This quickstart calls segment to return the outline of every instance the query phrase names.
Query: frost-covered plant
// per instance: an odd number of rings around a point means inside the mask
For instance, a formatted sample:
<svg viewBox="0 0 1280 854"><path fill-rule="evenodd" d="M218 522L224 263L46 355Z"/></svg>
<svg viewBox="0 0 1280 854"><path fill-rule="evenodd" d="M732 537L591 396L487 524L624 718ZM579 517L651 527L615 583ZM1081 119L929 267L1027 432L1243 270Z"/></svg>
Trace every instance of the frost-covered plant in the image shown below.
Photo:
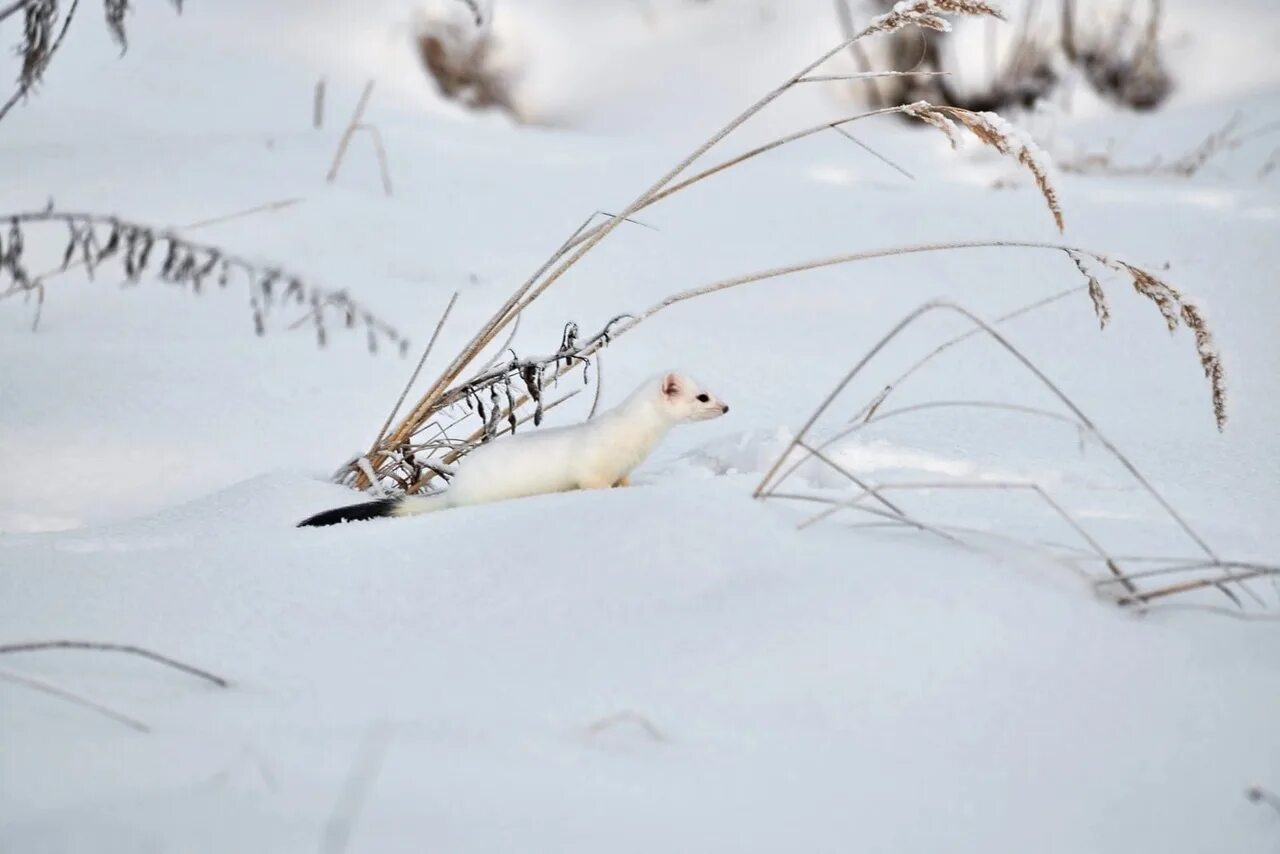
<svg viewBox="0 0 1280 854"><path fill-rule="evenodd" d="M169 229L161 229L109 215L57 211L50 207L41 211L0 215L0 223L7 222L7 231L0 233L0 298L34 295L43 305L46 273L32 271L26 247L26 230L33 225L61 224L67 232L60 266L50 273L65 271L74 263L82 265L91 278L102 265L114 262L124 274L126 284L137 284L148 272L171 284L184 286L197 296L208 287L226 288L235 281L248 288L254 328L258 335L265 334L270 313L294 307L304 310L322 347L327 342L329 325L365 331L371 353L385 340L404 354L409 343L394 327L351 299L345 292L322 289L281 268L252 261L213 245L194 242Z"/></svg>
<svg viewBox="0 0 1280 854"><path fill-rule="evenodd" d="M39 84L54 55L62 43L79 8L80 0L72 0L60 16L59 0L16 0L0 10L0 22L17 13L23 13L23 37L16 50L21 59L21 64L16 91L0 108L0 120ZM122 52L127 48L125 18L130 9L130 0L103 0L105 23L114 40L120 45ZM177 11L181 12L183 0L169 0Z"/></svg>

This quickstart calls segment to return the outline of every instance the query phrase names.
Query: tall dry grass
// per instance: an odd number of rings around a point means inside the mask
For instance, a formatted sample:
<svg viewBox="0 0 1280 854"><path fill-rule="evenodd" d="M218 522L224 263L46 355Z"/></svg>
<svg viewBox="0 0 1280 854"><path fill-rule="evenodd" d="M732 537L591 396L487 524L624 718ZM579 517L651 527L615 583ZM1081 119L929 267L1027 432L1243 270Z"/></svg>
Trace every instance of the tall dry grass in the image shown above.
<svg viewBox="0 0 1280 854"><path fill-rule="evenodd" d="M1045 505L1080 540L1080 546L1038 543L1060 560L1076 567L1096 563L1106 574L1085 573L1100 594L1122 605L1145 609L1169 596L1213 588L1243 613L1247 602L1261 606L1271 604L1250 583L1263 580L1280 581L1280 566L1224 558L1136 465L1056 383L996 326L1049 304L1043 299L989 323L958 304L940 301L928 303L909 314L873 345L823 399L766 472L753 492L757 498L817 504L824 509L798 523L801 530L840 514L871 515L876 521L867 524L923 530L968 548L980 548L985 541L1014 539L998 529L971 529L924 517L885 499L886 493L948 490L993 491L1026 494ZM1117 553L1093 535L1082 518L1053 496L1048 486L1035 482L990 479L868 482L835 459L839 445L869 426L895 418L942 408L1007 411L1027 418L1048 419L1068 424L1103 448L1135 484L1160 510L1198 554L1173 556ZM1060 409L1054 410L1003 401L971 400L932 400L887 410L886 401L923 367L961 342L977 336L995 342L999 351L1019 364L1059 401ZM866 401L846 424L819 441L815 438L820 420L894 339L923 317L938 312L957 313L973 327L932 350ZM791 485L803 466L815 462L842 475L859 489L852 497L837 497ZM1150 290L1149 273L1137 277ZM1105 299L1098 308L1100 319L1105 317ZM1079 288L1048 298L1054 302ZM1092 291L1096 281L1091 277L1084 289Z"/></svg>
<svg viewBox="0 0 1280 854"><path fill-rule="evenodd" d="M427 488L477 442L487 441L503 430L516 430L530 409L534 423L540 422L550 386L571 371L582 370L587 380L601 349L657 313L684 301L799 272L882 258L977 248L1024 249L1065 253L1088 279L1087 291L1102 325L1110 315L1101 281L1086 269L1086 260L1126 275L1138 292L1154 303L1168 322L1171 315L1195 331L1200 358L1210 379L1216 419L1224 425L1226 414L1221 364L1201 313L1178 292L1146 270L1090 249L1065 244L998 240L922 244L857 251L749 273L672 294L642 312L618 316L593 336L581 336L576 327L568 327L559 346L540 356L485 359L484 354L508 350L520 315L621 225L640 212L740 164L808 136L879 116L900 114L928 123L957 141L962 129L1028 169L1057 227L1065 226L1062 208L1047 161L1033 142L996 115L922 102L872 110L799 130L706 166L700 166L710 151L764 108L799 85L833 79L817 72L828 60L870 38L896 33L906 28L943 28L951 16L1000 17L994 6L974 0L917 0L900 4L828 50L758 99L674 166L617 213L598 222L591 216L483 323L402 415L398 406L367 452L341 466L335 478L354 487L413 492ZM875 80L875 71L858 75L859 79ZM494 347L505 332L506 340L496 351Z"/></svg>

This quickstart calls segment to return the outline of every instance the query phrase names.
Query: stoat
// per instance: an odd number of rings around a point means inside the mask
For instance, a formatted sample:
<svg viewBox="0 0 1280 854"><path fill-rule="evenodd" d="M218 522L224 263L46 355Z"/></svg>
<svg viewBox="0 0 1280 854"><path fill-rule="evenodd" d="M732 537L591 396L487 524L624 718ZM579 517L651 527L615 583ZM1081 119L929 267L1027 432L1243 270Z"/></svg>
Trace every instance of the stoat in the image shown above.
<svg viewBox="0 0 1280 854"><path fill-rule="evenodd" d="M322 512L300 522L299 526L325 526L342 522L384 517L404 517L451 508L577 489L597 489L627 485L630 472L645 459L673 425L716 418L728 412L729 407L682 373L671 372L644 382L618 406L585 423L509 436L478 447L466 457L447 491L429 496L409 496L373 501Z"/></svg>

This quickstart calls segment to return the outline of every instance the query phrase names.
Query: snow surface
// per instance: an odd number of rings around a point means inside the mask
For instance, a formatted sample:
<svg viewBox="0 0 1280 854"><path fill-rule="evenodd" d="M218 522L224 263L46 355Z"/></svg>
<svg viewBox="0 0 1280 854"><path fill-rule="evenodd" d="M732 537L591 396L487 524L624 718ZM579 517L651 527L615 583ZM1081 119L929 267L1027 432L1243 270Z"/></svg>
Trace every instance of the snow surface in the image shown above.
<svg viewBox="0 0 1280 854"><path fill-rule="evenodd" d="M324 479L372 438L413 365L339 334L321 351L303 329L255 339L243 291L190 296L156 282L125 290L72 275L51 278L38 332L28 304L0 302L0 641L72 638L139 644L217 672L234 683L224 691L144 661L92 652L45 652L0 656L0 670L47 680L146 721L145 734L19 685L0 680L0 851L316 851L412 851L605 850L1210 852L1278 850L1280 815L1242 797L1250 784L1280 792L1280 626L1206 610L1158 609L1141 618L1097 599L1087 579L1036 547L969 552L921 535L851 528L855 516L796 531L808 510L749 498L762 473L832 384L896 321L928 298L952 298L988 319L1079 282L1068 259L1027 251L978 251L877 261L772 280L670 308L604 353L606 403L661 367L685 368L733 406L727 418L674 431L627 490L550 496L408 519L297 531L295 520L353 497ZM526 2L499 5L496 22L538 127L467 114L436 99L405 42L419 5L402 2L191 0L180 18L163 3L136 3L123 59L90 13L73 28L40 93L0 124L0 210L84 209L177 226L288 198L300 203L189 232L350 292L423 343L453 290L462 293L428 374L594 209L616 210L711 131L838 37L828 2ZM1125 164L1181 156L1239 112L1252 136L1192 177L1061 175L1068 241L1152 267L1205 305L1227 365L1231 422L1219 436L1189 335L1167 336L1153 307L1108 277L1113 323L1101 333L1084 294L1006 325L1007 334L1060 384L1226 557L1270 562L1280 556L1280 350L1273 327L1280 310L1280 172L1261 174L1280 137L1264 130L1280 116L1279 15L1270 0L1170 1L1171 60L1184 85L1161 113L1134 117L1086 103L1075 114L1022 117L1054 155L1110 147ZM1031 182L1011 164L893 122L855 125L857 137L915 173L913 182L836 136L817 135L710 180L621 228L528 312L516 348L543 353L572 319L586 331L688 286L801 259L929 240L1058 238ZM929 410L884 422L837 449L844 465L875 479L1033 480L1052 490L1115 552L1195 553L1097 445L1066 425L989 411ZM978 397L1048 407L1053 401L993 347L973 340L921 371L895 404ZM1033 540L1071 541L1048 509L1016 494L939 494L902 496L918 515ZM836 86L803 88L722 144L724 153L858 108ZM827 433L961 322L939 316L906 334L836 406ZM366 78L378 78L368 116L386 138L395 195L383 196L368 140L357 138L337 183L323 182L343 123ZM328 78L327 127L310 129L312 85ZM841 480L810 464L797 483L838 496ZM552 413L557 424L584 417L586 395Z"/></svg>

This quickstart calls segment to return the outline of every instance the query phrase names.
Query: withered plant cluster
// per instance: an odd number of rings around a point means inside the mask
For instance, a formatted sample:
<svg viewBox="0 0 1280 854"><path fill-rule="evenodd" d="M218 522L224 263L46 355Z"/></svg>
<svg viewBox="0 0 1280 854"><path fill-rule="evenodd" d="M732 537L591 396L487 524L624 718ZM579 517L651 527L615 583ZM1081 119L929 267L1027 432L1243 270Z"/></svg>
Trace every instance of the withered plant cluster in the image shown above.
<svg viewBox="0 0 1280 854"><path fill-rule="evenodd" d="M902 3L830 49L769 92L709 138L616 214L589 217L478 329L402 416L400 412L450 312L446 309L418 365L367 452L342 464L334 479L353 487L387 493L430 491L437 476L449 477L451 464L481 442L533 420L577 392L548 401L548 389L561 376L574 369L594 359L599 402L599 350L655 314L677 303L744 285L801 272L877 258L971 248L1021 248L1067 253L1092 280L1088 290L1101 321L1108 315L1102 285L1085 267L1087 260L1126 274L1140 293L1155 302L1168 323L1171 316L1188 324L1196 334L1201 360L1212 381L1216 417L1221 425L1226 416L1221 365L1200 312L1149 272L1094 251L1060 244L993 240L964 243L922 244L866 250L759 271L675 293L639 313L619 315L597 334L580 338L572 325L559 347L538 358L519 358L512 347L521 313L624 222L643 210L743 162L800 139L874 117L897 114L924 121L955 138L961 127L1030 170L1057 226L1062 228L1063 214L1046 165L1037 147L996 115L922 102L880 108L800 130L695 170L710 150L768 105L798 85L841 79L869 79L898 72L860 74L853 78L815 74L819 67L860 40L909 28L941 27L949 16L999 17L996 8L978 0L916 0Z"/></svg>
<svg viewBox="0 0 1280 854"><path fill-rule="evenodd" d="M80 0L71 0L63 12L59 0L15 0L0 9L0 22L20 12L23 16L22 39L15 50L21 61L16 90L0 108L1 121L13 107L37 87L62 43L79 8ZM127 48L126 15L131 11L130 0L103 0L105 23L112 37L123 51ZM169 0L178 12L182 11L183 0Z"/></svg>
<svg viewBox="0 0 1280 854"><path fill-rule="evenodd" d="M1272 135L1280 131L1280 122L1265 122L1248 129L1241 127L1244 116L1238 111L1222 125L1210 133L1194 146L1177 157L1167 158L1157 155L1144 162L1126 163L1119 160L1111 144L1103 151L1089 153L1058 162L1062 171L1075 174L1098 174L1118 176L1155 175L1190 178L1198 174L1217 159L1244 146L1248 142ZM1263 179L1274 170L1280 159L1280 150L1275 150L1256 172L1259 179Z"/></svg>
<svg viewBox="0 0 1280 854"><path fill-rule="evenodd" d="M1136 110L1152 110L1164 102L1173 89L1173 81L1160 55L1161 0L1130 0L1120 5L1089 0L1024 0L1010 49L997 61L993 44L986 47L987 80L981 85L964 85L964 78L950 61L949 27L930 26L920 33L898 32L888 44L888 62L892 67L934 71L934 75L896 78L872 87L869 94L873 106L886 106L921 100L978 111L1029 108L1053 94L1064 82L1063 68L1072 67L1099 96ZM835 0L841 25L850 34L854 23L849 0ZM854 57L865 70L871 66L867 52L855 48ZM883 8L892 7L896 0L873 0Z"/></svg>
<svg viewBox="0 0 1280 854"><path fill-rule="evenodd" d="M322 289L281 268L257 263L213 245L194 242L171 230L160 229L108 215L58 211L50 207L41 211L0 215L0 222L8 221L8 230L0 233L0 300L18 295L38 300L33 328L38 325L48 277L69 270L73 264L83 267L91 279L103 265L113 264L123 274L125 285L138 284L147 273L198 295L208 288L225 288L234 283L247 287L256 334L265 334L270 315L293 308L302 310L313 328L320 346L326 345L330 326L364 330L371 353L385 342L405 353L409 343L397 329L350 298L345 292ZM26 230L32 226L62 226L67 231L60 266L33 272L27 248Z"/></svg>
<svg viewBox="0 0 1280 854"><path fill-rule="evenodd" d="M475 0L458 0L469 14L465 19L444 15L423 16L417 21L415 38L420 60L441 96L473 110L496 108L521 121L521 115L512 95L510 73L497 62L491 18L486 17Z"/></svg>
<svg viewBox="0 0 1280 854"><path fill-rule="evenodd" d="M1221 593L1242 613L1250 605L1268 607L1280 603L1280 566L1231 559L1220 555L1119 448L1105 436L1076 403L996 327L1079 292L1079 286L1024 306L989 323L958 304L939 301L924 304L898 323L857 362L825 398L763 476L755 491L755 497L816 505L821 509L798 524L801 529L839 515L864 519L854 526L921 530L961 547L978 548L987 542L1013 540L998 529L974 529L922 517L903 504L899 496L940 491L1009 492L1031 496L1062 521L1080 543L1076 545L1048 542L1028 543L1085 574L1101 596L1122 605L1145 609L1174 595L1201 591ZM938 478L927 480L887 480L871 482L839 462L839 445L873 424L941 409L997 410L1030 419L1047 419L1066 424L1105 450L1189 544L1193 553L1182 555L1122 554L1109 549L1044 485L1033 480ZM954 347L975 337L995 342L999 352L1019 364L1060 403L1058 409L1047 409L1007 400L965 399L933 400L890 408L887 401L919 370ZM890 342L921 318L940 312L959 315L969 323L969 330L942 343L883 386L856 410L855 414L823 439L816 439L820 421ZM1141 293L1156 302L1163 311L1189 311L1188 326L1199 319L1197 311L1147 272L1094 256L1096 261L1125 270ZM807 489L796 475L802 467L816 465L834 472L850 484L854 494L836 497L828 490ZM1077 250L1065 250L1086 277L1100 322L1106 325L1108 313L1096 279L1085 267ZM1270 583L1270 598L1254 588Z"/></svg>

